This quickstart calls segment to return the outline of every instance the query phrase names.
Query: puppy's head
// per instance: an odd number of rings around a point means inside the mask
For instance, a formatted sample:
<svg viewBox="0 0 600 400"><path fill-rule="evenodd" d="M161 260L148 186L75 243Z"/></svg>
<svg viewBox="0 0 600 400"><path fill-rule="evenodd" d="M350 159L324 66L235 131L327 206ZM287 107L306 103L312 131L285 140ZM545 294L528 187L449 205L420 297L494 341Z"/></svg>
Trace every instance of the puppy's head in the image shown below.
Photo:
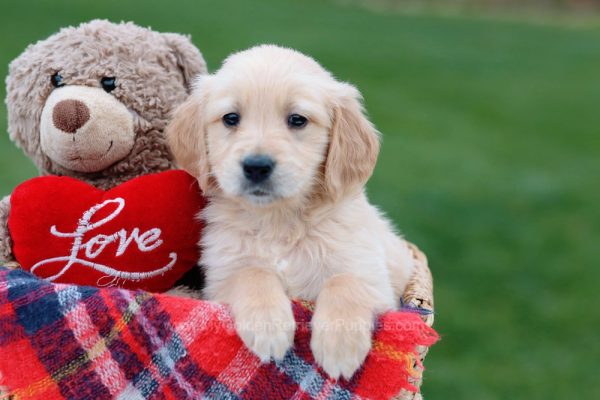
<svg viewBox="0 0 600 400"><path fill-rule="evenodd" d="M202 188L208 195L217 191L228 197L243 199L261 205L318 196L335 200L361 189L373 171L379 148L378 133L364 115L359 92L351 85L337 81L314 60L293 50L265 45L234 54L228 58L217 73L197 78L194 91L185 103L178 108L167 131L169 142L179 165L198 178Z"/></svg>

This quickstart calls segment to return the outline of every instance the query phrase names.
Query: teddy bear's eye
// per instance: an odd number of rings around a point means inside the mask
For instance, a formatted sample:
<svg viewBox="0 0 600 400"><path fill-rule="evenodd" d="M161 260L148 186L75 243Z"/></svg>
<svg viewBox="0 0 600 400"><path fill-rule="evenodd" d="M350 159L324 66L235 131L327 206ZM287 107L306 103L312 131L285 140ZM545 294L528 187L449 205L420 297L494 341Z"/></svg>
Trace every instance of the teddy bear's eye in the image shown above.
<svg viewBox="0 0 600 400"><path fill-rule="evenodd" d="M51 81L52 85L56 88L64 86L65 84L63 81L63 77L58 73L56 73L51 76Z"/></svg>
<svg viewBox="0 0 600 400"><path fill-rule="evenodd" d="M109 92L113 91L116 87L116 78L114 77L103 77L100 81L101 84L103 89L107 92Z"/></svg>

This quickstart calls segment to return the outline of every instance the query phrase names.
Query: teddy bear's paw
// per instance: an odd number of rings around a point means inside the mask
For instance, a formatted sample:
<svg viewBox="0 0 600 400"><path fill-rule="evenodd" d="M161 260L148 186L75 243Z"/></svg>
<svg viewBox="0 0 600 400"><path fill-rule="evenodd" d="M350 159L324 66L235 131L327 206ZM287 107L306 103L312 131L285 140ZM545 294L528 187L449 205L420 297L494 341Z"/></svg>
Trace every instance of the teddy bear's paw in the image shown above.
<svg viewBox="0 0 600 400"><path fill-rule="evenodd" d="M312 320L312 330L311 349L316 361L330 377L337 379L341 377L350 379L361 366L366 358L371 348L372 322L359 317L351 318L328 318L317 311Z"/></svg>
<svg viewBox="0 0 600 400"><path fill-rule="evenodd" d="M285 304L271 305L263 305L256 307L236 316L236 329L244 344L255 354L259 357L262 362L268 362L272 359L281 360L292 346L296 327L290 303L286 302Z"/></svg>

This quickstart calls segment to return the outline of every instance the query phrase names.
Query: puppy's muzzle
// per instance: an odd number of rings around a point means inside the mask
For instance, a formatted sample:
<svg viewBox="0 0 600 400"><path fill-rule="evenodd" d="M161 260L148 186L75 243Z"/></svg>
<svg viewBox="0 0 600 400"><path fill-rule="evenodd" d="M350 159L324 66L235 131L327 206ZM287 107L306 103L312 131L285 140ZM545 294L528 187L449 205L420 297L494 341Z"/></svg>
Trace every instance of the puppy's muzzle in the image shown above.
<svg viewBox="0 0 600 400"><path fill-rule="evenodd" d="M254 184L258 184L267 180L271 175L275 166L275 163L271 157L264 155L252 155L245 158L242 163L242 168L246 179Z"/></svg>

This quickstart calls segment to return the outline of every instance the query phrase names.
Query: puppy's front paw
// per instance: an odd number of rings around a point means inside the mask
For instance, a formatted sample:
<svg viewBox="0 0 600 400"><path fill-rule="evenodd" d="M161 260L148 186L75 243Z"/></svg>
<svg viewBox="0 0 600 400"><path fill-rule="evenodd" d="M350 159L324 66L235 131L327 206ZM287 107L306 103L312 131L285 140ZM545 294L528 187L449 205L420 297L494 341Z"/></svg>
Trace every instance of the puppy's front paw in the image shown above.
<svg viewBox="0 0 600 400"><path fill-rule="evenodd" d="M261 306L249 309L239 315L236 316L236 329L244 344L255 354L259 357L262 362L267 362L272 358L279 360L283 358L293 343L296 326L290 302L282 304L267 306Z"/></svg>
<svg viewBox="0 0 600 400"><path fill-rule="evenodd" d="M332 378L337 379L341 376L349 380L363 363L371 348L372 322L359 318L328 318L318 313L313 316L312 328L311 348L316 361Z"/></svg>

